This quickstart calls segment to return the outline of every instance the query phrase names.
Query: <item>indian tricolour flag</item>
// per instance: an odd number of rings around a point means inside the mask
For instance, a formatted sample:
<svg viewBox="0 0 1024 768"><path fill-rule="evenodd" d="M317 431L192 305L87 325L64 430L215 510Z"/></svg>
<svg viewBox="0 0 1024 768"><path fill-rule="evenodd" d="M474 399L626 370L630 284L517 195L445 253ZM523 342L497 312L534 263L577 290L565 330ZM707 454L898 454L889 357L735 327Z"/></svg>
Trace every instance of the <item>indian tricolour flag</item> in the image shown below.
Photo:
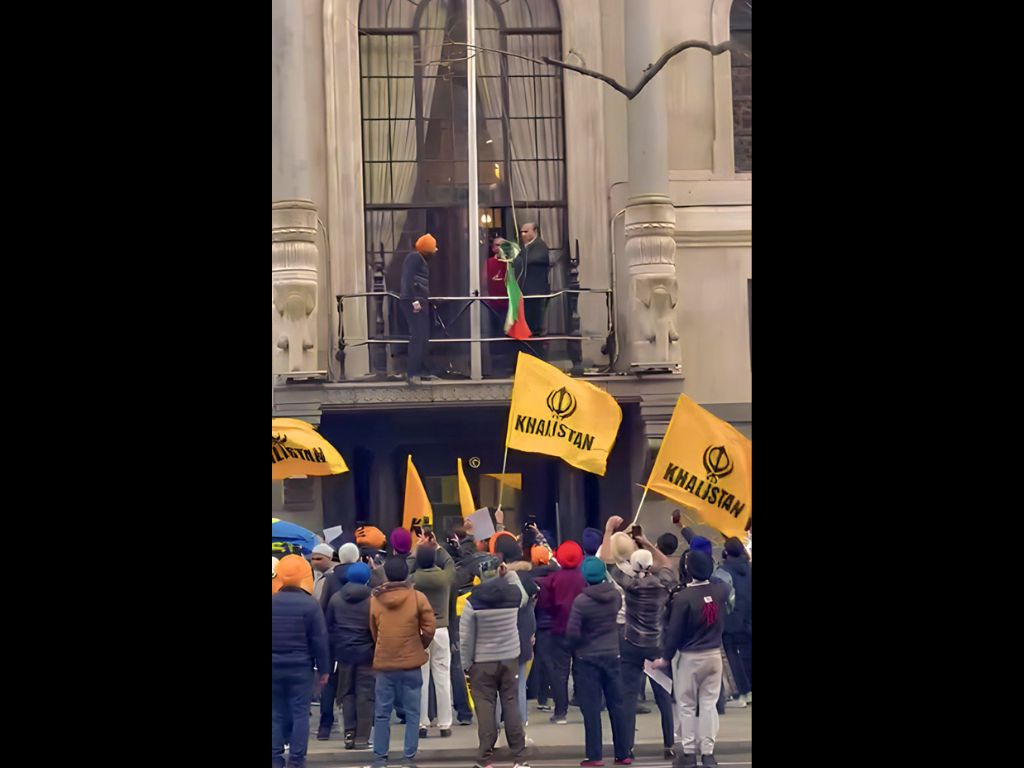
<svg viewBox="0 0 1024 768"><path fill-rule="evenodd" d="M499 247L503 254L508 265L505 277L505 284L508 297L508 305L504 329L505 334L520 341L533 335L525 320L524 301L522 293L515 276L512 262L520 251L518 244L510 241L504 241Z"/></svg>

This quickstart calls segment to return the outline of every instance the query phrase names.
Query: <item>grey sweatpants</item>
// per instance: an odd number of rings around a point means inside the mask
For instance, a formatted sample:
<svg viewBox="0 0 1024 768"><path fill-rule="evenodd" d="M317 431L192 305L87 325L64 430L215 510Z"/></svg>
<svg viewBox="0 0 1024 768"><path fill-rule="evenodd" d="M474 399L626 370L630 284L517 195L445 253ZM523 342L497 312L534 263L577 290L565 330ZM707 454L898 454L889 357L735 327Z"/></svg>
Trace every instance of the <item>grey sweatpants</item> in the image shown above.
<svg viewBox="0 0 1024 768"><path fill-rule="evenodd" d="M719 726L717 706L722 680L723 667L720 647L706 651L677 653L673 661L673 687L676 704L678 709L682 752L686 754L697 754L697 746L701 755L713 754ZM699 718L696 712L699 700Z"/></svg>

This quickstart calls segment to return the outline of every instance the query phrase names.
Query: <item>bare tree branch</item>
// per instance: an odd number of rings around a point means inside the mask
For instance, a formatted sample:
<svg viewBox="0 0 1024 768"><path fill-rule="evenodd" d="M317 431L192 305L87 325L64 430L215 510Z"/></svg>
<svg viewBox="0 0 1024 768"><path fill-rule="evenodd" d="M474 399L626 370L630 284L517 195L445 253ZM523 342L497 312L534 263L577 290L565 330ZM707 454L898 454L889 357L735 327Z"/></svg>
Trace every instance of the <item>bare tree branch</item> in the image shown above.
<svg viewBox="0 0 1024 768"><path fill-rule="evenodd" d="M677 44L661 55L655 63L648 66L636 87L631 89L605 74L586 68L584 58L574 49L569 54L579 57L585 66L580 66L545 56L539 59L507 51L472 45L465 42L445 41L445 45L450 44L471 49L475 52L463 57L426 62L425 65L437 64L450 66L452 62L466 61L482 52L486 52L518 58L540 65L548 65L562 68L603 81L619 92L626 96L628 100L633 100L673 57L686 50L696 48L708 51L714 56L729 51L740 52L739 47L730 41L717 45L712 45L706 42L697 40L689 40ZM424 62L413 62L418 66Z"/></svg>
<svg viewBox="0 0 1024 768"><path fill-rule="evenodd" d="M574 71L604 81L631 100L637 96L650 81L668 62L672 58L683 51L688 49L697 48L709 51L713 55L718 55L726 51L734 51L739 49L730 40L718 45L712 45L703 41L689 40L677 44L667 51L652 65L647 68L644 75L634 89L629 89L608 76L598 72L547 57L542 57L545 63Z"/></svg>

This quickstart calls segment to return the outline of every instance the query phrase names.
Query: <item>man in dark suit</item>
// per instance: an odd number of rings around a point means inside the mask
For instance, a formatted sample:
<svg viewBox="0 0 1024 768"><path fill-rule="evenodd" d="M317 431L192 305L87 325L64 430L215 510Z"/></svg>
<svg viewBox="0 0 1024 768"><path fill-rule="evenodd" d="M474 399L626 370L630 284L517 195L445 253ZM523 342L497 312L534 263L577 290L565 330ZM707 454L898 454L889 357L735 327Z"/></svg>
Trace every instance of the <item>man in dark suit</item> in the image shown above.
<svg viewBox="0 0 1024 768"><path fill-rule="evenodd" d="M532 222L527 222L522 227L520 233L524 247L513 263L520 288L525 296L550 293L549 270L549 250L547 244L540 238L538 226ZM527 298L525 302L525 318L533 336L542 336L545 332L545 318L548 299L544 298L533 299Z"/></svg>

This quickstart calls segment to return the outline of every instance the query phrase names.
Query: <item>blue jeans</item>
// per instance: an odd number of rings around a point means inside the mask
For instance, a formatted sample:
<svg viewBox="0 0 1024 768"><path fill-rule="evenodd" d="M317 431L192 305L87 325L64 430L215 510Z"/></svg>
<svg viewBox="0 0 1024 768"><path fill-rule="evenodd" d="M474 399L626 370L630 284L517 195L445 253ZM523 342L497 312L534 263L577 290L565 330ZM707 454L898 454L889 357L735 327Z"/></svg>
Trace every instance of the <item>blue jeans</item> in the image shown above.
<svg viewBox="0 0 1024 768"><path fill-rule="evenodd" d="M312 699L313 681L312 670L304 667L272 667L272 758L276 761L283 760L285 740L290 744L290 761L299 764L304 762L308 745L310 704ZM286 733L286 724L290 719L290 727Z"/></svg>
<svg viewBox="0 0 1024 768"><path fill-rule="evenodd" d="M390 717L396 704L402 703L406 717L404 747L404 757L408 760L414 758L418 750L419 732L420 702L422 683L422 675L420 667L412 670L380 671L376 672L375 701L375 714L373 736L374 762L381 765L387 761L390 741Z"/></svg>

